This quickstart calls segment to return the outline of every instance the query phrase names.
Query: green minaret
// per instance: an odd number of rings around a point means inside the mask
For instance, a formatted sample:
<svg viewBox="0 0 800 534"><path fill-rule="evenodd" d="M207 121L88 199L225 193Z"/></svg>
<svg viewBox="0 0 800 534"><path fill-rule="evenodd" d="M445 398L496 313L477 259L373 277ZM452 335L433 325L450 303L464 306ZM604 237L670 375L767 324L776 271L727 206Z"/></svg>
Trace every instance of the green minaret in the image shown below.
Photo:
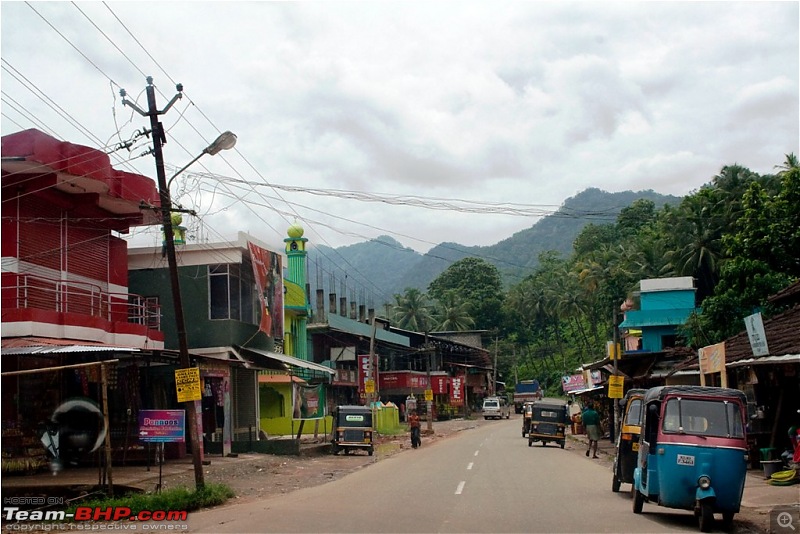
<svg viewBox="0 0 800 534"><path fill-rule="evenodd" d="M303 237L304 229L296 222L287 229L288 237L283 240L286 244L285 249L288 260L287 278L285 280L286 293L284 301L286 330L284 344L286 353L304 360L308 360L307 325L309 310L309 304L306 297L306 245L307 239Z"/></svg>

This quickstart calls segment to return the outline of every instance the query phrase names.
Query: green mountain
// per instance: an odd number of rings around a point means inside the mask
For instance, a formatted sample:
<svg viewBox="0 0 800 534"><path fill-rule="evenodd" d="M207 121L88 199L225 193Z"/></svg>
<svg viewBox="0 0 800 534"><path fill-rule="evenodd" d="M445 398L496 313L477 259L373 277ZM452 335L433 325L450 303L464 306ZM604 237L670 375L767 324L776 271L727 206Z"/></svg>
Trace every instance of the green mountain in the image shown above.
<svg viewBox="0 0 800 534"><path fill-rule="evenodd" d="M534 225L492 245L469 247L455 243L441 243L423 255L406 247L390 236L382 236L374 240L338 248L319 246L311 248L308 255L309 277L313 292L319 284L324 288L326 297L331 291L372 308L381 309L384 303L393 301L392 296L410 287L426 291L428 284L455 261L471 256L483 258L497 266L507 284L516 283L537 266L540 252L555 251L566 257L571 254L573 241L584 226L590 223L601 224L614 222L620 211L638 199L650 199L659 208L666 204L677 205L682 198L651 191L609 193L596 188L590 188L566 200L557 211L540 219Z"/></svg>

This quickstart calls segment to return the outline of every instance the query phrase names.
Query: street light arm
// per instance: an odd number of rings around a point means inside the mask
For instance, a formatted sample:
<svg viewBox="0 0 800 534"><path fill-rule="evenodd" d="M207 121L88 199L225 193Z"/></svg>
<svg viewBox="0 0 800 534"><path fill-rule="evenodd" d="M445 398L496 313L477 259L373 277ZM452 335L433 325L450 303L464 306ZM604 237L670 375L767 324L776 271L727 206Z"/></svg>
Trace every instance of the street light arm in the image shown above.
<svg viewBox="0 0 800 534"><path fill-rule="evenodd" d="M167 184L168 191L173 180L184 171L198 160L205 154L215 155L221 151L230 149L235 146L237 139L236 135L229 131L226 131L221 134L207 147L197 156L175 173L169 180Z"/></svg>

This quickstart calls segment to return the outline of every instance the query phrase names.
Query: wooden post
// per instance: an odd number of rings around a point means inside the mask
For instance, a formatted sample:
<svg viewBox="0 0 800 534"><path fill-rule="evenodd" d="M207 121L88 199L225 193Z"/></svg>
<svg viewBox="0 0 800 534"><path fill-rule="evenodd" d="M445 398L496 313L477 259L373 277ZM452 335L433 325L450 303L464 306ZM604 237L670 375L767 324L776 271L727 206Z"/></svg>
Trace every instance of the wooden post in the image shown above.
<svg viewBox="0 0 800 534"><path fill-rule="evenodd" d="M108 411L107 378L107 369L104 363L101 366L101 383L102 401L104 424L106 431L104 440L105 456L107 475L109 496L113 497L114 493L112 471L112 462L110 430Z"/></svg>

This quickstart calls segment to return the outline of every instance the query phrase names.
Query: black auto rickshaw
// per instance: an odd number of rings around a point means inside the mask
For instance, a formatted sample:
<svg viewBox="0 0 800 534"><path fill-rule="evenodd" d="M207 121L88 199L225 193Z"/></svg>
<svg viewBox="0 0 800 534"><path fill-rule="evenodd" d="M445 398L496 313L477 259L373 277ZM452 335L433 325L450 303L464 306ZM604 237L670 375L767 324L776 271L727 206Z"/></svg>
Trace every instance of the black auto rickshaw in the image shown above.
<svg viewBox="0 0 800 534"><path fill-rule="evenodd" d="M533 402L524 402L521 412L523 414L522 427L522 437L526 437L526 435L530 432L531 420L533 411L532 408Z"/></svg>
<svg viewBox="0 0 800 534"><path fill-rule="evenodd" d="M343 449L347 455L354 449L364 449L372 456L374 451L373 438L373 426L372 411L369 407L354 405L343 405L337 407L333 413L333 431L332 448L333 454L337 454Z"/></svg>
<svg viewBox="0 0 800 534"><path fill-rule="evenodd" d="M531 422L530 429L528 435L528 446L531 447L534 441L541 441L543 447L550 441L558 443L562 449L565 447L565 429L568 418L568 412L567 403L564 399L550 398L543 398L533 402Z"/></svg>
<svg viewBox="0 0 800 534"><path fill-rule="evenodd" d="M633 475L637 460L640 439L643 399L646 389L631 389L625 394L624 398L619 400L620 408L622 413L621 424L621 430L617 435L614 460L612 471L612 492L618 492L622 483L633 483Z"/></svg>

